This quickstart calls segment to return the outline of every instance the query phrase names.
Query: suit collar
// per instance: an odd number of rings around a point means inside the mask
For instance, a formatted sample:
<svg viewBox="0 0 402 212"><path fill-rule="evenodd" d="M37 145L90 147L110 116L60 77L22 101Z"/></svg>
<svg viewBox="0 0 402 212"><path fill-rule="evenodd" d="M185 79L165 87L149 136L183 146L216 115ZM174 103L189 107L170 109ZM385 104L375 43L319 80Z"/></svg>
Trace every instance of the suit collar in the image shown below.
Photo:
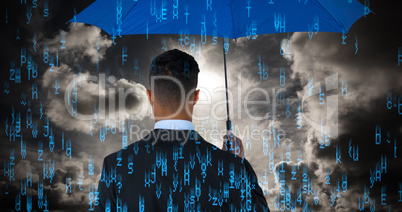
<svg viewBox="0 0 402 212"><path fill-rule="evenodd" d="M182 145L187 142L192 141L199 141L204 140L200 134L197 131L193 130L181 130L161 129L153 129L148 135L143 138L146 140L148 140L152 141L153 146L156 142L180 142Z"/></svg>

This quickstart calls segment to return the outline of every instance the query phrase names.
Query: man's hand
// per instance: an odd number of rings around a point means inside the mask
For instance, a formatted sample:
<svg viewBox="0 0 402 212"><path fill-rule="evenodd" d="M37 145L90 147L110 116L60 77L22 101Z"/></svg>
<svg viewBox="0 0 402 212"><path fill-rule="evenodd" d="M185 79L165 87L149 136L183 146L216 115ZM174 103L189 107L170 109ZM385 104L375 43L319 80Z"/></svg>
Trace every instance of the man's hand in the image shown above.
<svg viewBox="0 0 402 212"><path fill-rule="evenodd" d="M232 134L233 133L229 131L227 135L223 136L224 141L223 144L222 150L227 151L226 143L228 142L228 138L231 145L229 151L230 152L240 157L245 157L245 154L242 142L242 140Z"/></svg>

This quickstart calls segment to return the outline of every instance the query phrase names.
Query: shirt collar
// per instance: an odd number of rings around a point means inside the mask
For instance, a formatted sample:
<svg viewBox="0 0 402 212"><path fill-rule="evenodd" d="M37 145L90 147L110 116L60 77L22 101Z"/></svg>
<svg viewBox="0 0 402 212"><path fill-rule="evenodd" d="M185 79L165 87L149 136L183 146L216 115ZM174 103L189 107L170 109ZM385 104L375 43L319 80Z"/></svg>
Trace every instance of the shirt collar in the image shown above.
<svg viewBox="0 0 402 212"><path fill-rule="evenodd" d="M161 120L155 123L154 128L155 129L163 129L180 130L194 130L193 123L187 120L175 119L164 119L166 120Z"/></svg>

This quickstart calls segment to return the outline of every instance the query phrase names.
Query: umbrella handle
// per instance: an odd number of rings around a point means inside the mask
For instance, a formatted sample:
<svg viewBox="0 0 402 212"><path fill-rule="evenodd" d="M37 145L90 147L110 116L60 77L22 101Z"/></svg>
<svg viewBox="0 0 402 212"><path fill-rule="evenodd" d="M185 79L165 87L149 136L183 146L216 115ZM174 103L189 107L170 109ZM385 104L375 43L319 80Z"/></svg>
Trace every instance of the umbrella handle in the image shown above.
<svg viewBox="0 0 402 212"><path fill-rule="evenodd" d="M231 143L228 135L226 145L226 150L229 151L230 151L231 145ZM228 133L231 129L231 122L232 121L228 120L226 122L226 126Z"/></svg>

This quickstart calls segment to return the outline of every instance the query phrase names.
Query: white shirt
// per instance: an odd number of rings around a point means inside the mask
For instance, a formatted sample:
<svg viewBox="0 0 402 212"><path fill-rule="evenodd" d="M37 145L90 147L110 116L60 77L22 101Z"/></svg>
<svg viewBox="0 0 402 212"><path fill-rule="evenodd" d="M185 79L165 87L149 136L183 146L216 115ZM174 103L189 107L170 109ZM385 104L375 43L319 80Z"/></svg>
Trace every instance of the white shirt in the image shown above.
<svg viewBox="0 0 402 212"><path fill-rule="evenodd" d="M188 121L189 120L173 119L168 119L164 120L161 120L155 123L154 128L155 129L163 129L180 130L194 130L194 126L193 126L192 122Z"/></svg>

